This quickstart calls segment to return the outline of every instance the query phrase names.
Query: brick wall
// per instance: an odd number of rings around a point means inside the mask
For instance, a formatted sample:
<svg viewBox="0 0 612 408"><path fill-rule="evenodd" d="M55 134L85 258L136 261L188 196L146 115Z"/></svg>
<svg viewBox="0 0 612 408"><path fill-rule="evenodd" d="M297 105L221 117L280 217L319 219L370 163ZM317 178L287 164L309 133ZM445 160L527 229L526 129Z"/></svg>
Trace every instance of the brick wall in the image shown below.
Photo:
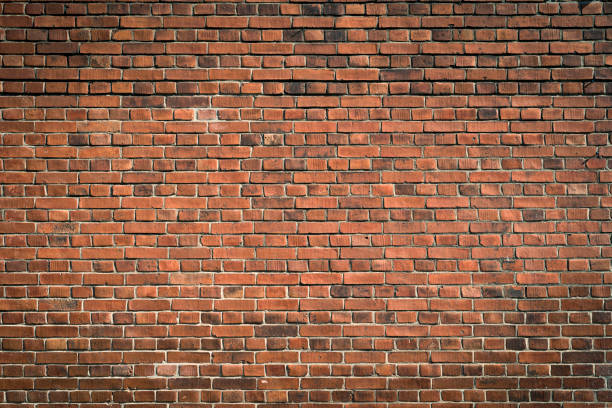
<svg viewBox="0 0 612 408"><path fill-rule="evenodd" d="M612 2L351 2L62 3L0 2L0 111L0 184L0 407L32 407L284 407L469 408L608 407L612 399L611 248L612 114Z"/></svg>

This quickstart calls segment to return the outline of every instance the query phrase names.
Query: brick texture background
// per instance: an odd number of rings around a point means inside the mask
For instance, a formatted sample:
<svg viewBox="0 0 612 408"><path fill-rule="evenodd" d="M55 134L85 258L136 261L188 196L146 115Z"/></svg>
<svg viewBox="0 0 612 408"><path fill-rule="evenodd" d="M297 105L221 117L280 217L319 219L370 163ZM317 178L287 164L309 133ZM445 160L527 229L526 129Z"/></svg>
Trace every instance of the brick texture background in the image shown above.
<svg viewBox="0 0 612 408"><path fill-rule="evenodd" d="M612 3L595 1L421 2L226 2L186 3L0 2L0 189L0 407L239 407L512 408L609 407L612 400L611 248L612 118Z"/></svg>

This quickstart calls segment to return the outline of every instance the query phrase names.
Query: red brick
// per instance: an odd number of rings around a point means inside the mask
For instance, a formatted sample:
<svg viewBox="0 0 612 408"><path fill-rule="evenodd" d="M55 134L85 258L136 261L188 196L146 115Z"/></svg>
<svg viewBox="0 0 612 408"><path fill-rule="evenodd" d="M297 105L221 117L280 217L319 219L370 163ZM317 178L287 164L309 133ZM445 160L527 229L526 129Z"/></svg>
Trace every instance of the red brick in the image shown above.
<svg viewBox="0 0 612 408"><path fill-rule="evenodd" d="M199 404L407 404L465 407L469 404L590 402L609 402L604 381L610 319L610 207L606 161L611 156L609 102L603 80L609 79L609 46L603 33L610 22L608 3L365 2L261 3L241 1L210 3L5 3L0 8L2 66L0 108L1 301L0 400L9 405L46 404Z"/></svg>

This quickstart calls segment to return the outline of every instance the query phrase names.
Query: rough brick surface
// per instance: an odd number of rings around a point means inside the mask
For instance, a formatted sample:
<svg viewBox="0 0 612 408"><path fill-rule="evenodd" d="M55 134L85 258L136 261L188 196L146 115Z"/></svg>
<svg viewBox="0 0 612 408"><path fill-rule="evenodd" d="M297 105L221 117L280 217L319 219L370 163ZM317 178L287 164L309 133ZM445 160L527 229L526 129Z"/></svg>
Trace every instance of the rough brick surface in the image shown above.
<svg viewBox="0 0 612 408"><path fill-rule="evenodd" d="M608 407L612 400L611 246L612 170L612 3L595 1L389 2L245 2L0 2L0 235L0 407L204 407L547 408Z"/></svg>

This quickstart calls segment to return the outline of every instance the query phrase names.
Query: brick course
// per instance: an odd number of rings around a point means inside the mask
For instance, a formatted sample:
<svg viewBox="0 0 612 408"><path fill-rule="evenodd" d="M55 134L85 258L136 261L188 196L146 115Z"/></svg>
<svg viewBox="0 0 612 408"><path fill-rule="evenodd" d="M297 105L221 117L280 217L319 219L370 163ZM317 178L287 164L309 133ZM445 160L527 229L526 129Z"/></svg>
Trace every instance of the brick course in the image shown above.
<svg viewBox="0 0 612 408"><path fill-rule="evenodd" d="M547 408L608 407L612 400L611 196L612 170L612 2L589 1L251 2L1 2L0 12L0 407L204 407Z"/></svg>

